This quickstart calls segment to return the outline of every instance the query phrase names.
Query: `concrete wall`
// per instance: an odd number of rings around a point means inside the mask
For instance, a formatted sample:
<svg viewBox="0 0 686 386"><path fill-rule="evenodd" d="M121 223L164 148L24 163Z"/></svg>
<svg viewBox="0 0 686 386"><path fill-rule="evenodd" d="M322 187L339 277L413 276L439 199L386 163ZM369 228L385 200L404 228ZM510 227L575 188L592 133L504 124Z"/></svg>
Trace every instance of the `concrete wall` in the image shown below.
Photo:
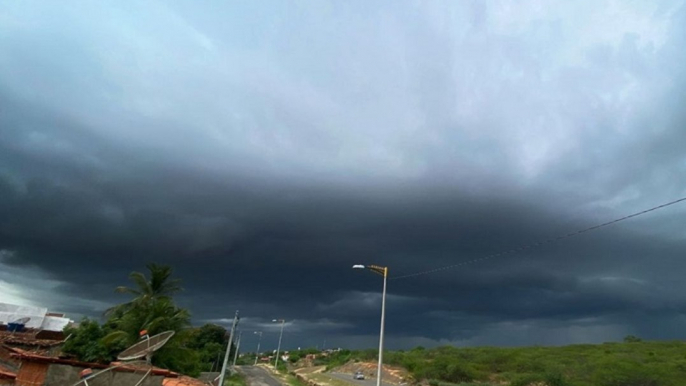
<svg viewBox="0 0 686 386"><path fill-rule="evenodd" d="M75 367L67 365L51 364L48 369L44 386L70 386L80 380L79 374L85 368ZM141 371L136 373L109 371L100 376L88 380L88 386L134 386L144 375L146 371ZM150 375L140 386L161 386L163 377L159 376ZM102 370L93 370L96 373Z"/></svg>

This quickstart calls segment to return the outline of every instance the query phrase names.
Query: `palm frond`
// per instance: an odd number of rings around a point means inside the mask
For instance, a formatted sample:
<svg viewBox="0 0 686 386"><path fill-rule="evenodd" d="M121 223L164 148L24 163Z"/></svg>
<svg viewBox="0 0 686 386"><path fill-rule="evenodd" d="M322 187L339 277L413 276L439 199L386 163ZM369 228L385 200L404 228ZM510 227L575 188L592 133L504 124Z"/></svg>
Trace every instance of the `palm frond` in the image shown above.
<svg viewBox="0 0 686 386"><path fill-rule="evenodd" d="M105 345L109 345L118 340L123 340L127 339L128 335L126 332L122 331L113 331L101 339L101 340Z"/></svg>

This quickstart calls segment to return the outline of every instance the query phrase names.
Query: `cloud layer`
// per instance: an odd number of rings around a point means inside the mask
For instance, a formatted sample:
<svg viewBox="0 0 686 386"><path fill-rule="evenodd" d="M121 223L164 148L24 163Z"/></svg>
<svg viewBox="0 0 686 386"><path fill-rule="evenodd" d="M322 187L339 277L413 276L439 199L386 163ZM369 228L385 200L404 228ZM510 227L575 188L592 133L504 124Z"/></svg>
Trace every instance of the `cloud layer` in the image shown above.
<svg viewBox="0 0 686 386"><path fill-rule="evenodd" d="M122 299L111 290L150 261L172 264L187 288L180 301L192 310L196 322L225 321L240 308L246 329L265 329L276 344L275 318L287 318L287 347L316 345L374 347L378 326L381 278L349 270L355 262L388 265L395 276L463 262L566 233L685 196L686 128L685 11L684 1L551 3L531 0L514 7L509 2L402 2L203 4L192 2L101 3L97 4L13 2L0 9L0 301L25 302L92 316ZM556 344L613 340L632 332L648 338L682 338L686 301L682 279L685 207L681 204L562 242L443 272L389 282L387 345L395 348L441 344L478 345Z"/></svg>

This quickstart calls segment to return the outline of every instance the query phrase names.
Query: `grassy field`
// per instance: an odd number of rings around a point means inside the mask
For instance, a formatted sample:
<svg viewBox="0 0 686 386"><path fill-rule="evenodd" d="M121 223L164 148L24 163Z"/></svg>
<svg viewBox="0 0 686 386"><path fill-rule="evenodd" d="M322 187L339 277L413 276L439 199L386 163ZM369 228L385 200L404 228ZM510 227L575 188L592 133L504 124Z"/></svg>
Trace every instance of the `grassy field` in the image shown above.
<svg viewBox="0 0 686 386"><path fill-rule="evenodd" d="M561 386L686 386L686 344L680 341L668 342L646 342L634 341L622 343L609 343L594 345L574 345L559 347L536 347L504 348L490 347L468 348L442 347L431 349L418 348L407 351L389 351L384 354L386 364L402 366L408 370L416 382L426 383L431 386L472 385L502 385L521 386L536 385ZM376 350L356 351L343 350L329 359L328 367L332 368L349 361L373 361L376 357Z"/></svg>

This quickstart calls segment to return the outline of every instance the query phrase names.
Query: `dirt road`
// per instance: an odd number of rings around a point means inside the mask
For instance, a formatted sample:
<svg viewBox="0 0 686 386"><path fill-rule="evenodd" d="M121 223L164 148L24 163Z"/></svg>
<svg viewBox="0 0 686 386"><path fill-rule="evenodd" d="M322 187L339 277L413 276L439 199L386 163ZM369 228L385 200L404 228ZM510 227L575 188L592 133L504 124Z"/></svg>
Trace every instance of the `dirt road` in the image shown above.
<svg viewBox="0 0 686 386"><path fill-rule="evenodd" d="M376 378L371 379L367 378L363 380L357 380L353 379L353 375L350 374L332 372L327 374L330 376L347 382L351 384L351 386L376 386ZM385 386L396 386L389 383L384 382L382 378L382 385Z"/></svg>
<svg viewBox="0 0 686 386"><path fill-rule="evenodd" d="M256 366L240 366L236 368L239 373L245 375L248 386L282 386L281 382L276 379L266 370L260 367Z"/></svg>

